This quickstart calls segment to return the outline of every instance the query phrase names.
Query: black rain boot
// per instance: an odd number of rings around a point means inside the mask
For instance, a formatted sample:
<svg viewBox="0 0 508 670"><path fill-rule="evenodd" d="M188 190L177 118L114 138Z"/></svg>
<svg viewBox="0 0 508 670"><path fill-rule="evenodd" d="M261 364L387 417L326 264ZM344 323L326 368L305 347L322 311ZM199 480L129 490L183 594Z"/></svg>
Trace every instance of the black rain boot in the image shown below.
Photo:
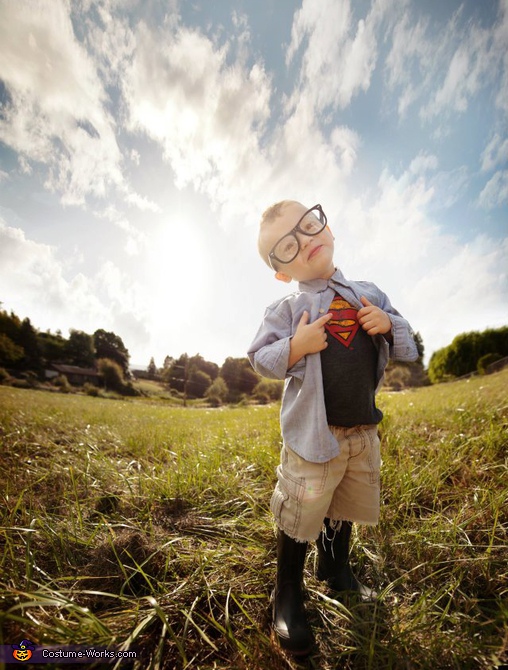
<svg viewBox="0 0 508 670"><path fill-rule="evenodd" d="M277 537L277 575L273 606L273 628L278 638L279 643L282 649L296 656L303 656L308 655L314 645L314 637L306 615L304 603L303 571L307 547L307 543L298 542L292 539L279 529Z"/></svg>
<svg viewBox="0 0 508 670"><path fill-rule="evenodd" d="M321 581L326 581L329 587L334 590L340 592L348 591L357 593L364 602L371 602L377 599L377 593L358 581L352 571L349 562L349 546L352 527L352 522L346 521L338 522L337 531L330 526L330 519L324 518L324 527L317 541L318 561L316 576Z"/></svg>

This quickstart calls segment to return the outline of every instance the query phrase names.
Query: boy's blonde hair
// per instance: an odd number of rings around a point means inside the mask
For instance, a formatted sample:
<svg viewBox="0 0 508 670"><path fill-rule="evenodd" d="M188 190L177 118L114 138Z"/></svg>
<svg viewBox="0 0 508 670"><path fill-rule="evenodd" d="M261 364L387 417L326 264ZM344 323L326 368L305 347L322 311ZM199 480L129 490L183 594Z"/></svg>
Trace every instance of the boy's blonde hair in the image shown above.
<svg viewBox="0 0 508 670"><path fill-rule="evenodd" d="M260 227L258 239L258 250L265 263L272 269L272 265L270 262L261 246L261 237L263 229L271 223L281 215L283 208L290 204L296 202L292 200L282 200L270 206L263 213L260 222Z"/></svg>

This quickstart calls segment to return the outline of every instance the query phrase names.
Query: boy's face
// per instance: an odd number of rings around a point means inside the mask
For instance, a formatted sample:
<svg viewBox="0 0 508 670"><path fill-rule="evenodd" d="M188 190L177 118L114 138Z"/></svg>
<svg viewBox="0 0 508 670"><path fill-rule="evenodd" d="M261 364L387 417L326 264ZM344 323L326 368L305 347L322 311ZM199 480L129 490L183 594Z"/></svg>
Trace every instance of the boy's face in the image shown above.
<svg viewBox="0 0 508 670"><path fill-rule="evenodd" d="M283 281L304 281L321 278L327 279L333 275L335 268L333 261L334 245L333 237L327 225L322 231L315 235L306 235L297 230L293 232L298 240L300 249L296 257L290 263L282 263L272 258L271 263L276 271L276 278ZM304 230L312 223L312 219L316 219L316 213L310 212L301 220L308 208L297 202L289 202L283 208L280 215L274 220L264 225L260 234L260 251L264 258L268 259L269 253L285 235L292 232L296 224L300 221L300 227Z"/></svg>

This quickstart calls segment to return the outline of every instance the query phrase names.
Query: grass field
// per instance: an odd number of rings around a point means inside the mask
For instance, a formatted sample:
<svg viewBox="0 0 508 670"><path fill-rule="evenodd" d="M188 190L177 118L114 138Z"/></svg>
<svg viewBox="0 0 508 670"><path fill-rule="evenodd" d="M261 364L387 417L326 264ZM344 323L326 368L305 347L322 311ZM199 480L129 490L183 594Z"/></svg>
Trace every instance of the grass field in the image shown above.
<svg viewBox="0 0 508 670"><path fill-rule="evenodd" d="M0 387L1 490L0 527L0 644L12 644L26 637L38 644L116 645L142 653L142 661L120 667L274 670L296 666L270 640L270 597L275 571L275 536L269 505L280 445L277 406L227 408L216 410L165 407L161 402L120 401ZM354 535L353 561L361 578L382 593L381 601L370 605L336 600L313 575L315 548L309 551L305 575L309 597L307 606L320 648L303 667L359 669L492 668L507 662L508 578L508 370L492 375L378 398L383 411L383 504L380 524L374 528L359 528Z"/></svg>

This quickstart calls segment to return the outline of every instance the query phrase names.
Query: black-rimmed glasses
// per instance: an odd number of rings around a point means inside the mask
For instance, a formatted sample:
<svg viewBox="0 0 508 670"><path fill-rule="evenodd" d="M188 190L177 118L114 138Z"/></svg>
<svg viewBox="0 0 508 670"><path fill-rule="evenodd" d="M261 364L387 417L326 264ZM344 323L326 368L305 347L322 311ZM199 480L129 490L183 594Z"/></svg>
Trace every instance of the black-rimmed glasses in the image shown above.
<svg viewBox="0 0 508 670"><path fill-rule="evenodd" d="M269 253L268 257L270 264L274 270L273 261L283 264L287 264L293 261L297 256L300 250L300 243L296 233L298 232L304 235L311 236L319 234L327 225L327 219L320 204L318 204L307 210L299 220L292 230L282 237L273 247Z"/></svg>

